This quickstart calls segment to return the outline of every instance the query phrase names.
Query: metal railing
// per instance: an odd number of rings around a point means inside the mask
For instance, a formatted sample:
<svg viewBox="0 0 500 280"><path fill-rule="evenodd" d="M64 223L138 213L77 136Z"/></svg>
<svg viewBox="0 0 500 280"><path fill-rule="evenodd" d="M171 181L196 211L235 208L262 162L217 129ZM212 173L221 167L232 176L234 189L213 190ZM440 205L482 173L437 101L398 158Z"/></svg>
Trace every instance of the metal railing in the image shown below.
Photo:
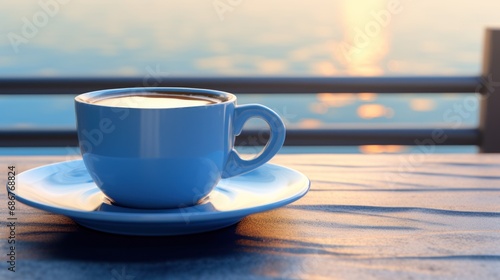
<svg viewBox="0 0 500 280"><path fill-rule="evenodd" d="M322 92L337 93L360 93L364 92L383 93L481 93L480 124L477 129L443 129L438 132L446 136L444 141L435 141L434 145L476 145L480 147L481 152L500 152L500 84L494 81L500 81L500 30L487 29L486 34L482 75L461 77L186 77L182 78L168 77L155 77L155 86L174 86L208 88L218 89L238 94L313 94ZM424 139L430 139L437 129L345 129L311 130L296 129L288 130L285 145L304 146L366 145L370 144L387 145L417 145ZM0 94L18 95L23 94L58 94L75 95L89 91L108 88L139 87L150 84L147 78L138 77L134 78L100 78L0 78ZM77 146L76 130L10 130L0 132L0 146L9 147L42 147ZM267 138L257 131L245 131L237 138L237 143L247 142L258 135L260 140Z"/></svg>

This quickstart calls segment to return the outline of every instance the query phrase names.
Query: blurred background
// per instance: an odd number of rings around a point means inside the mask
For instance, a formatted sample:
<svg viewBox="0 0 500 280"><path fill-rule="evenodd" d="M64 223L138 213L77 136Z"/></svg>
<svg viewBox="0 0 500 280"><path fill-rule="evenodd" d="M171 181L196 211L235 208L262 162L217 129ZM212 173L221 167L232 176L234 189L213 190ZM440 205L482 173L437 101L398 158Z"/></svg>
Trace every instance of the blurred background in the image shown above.
<svg viewBox="0 0 500 280"><path fill-rule="evenodd" d="M254 0L147 1L47 0L34 1L2 1L0 13L0 77L66 77L167 76L171 77L200 76L467 76L480 74L484 28L500 26L500 2L496 0L463 1L359 0L332 1ZM317 129L322 128L394 127L409 128L429 127L456 128L456 124L448 121L444 114L475 94L420 94L390 95L370 93L352 94L324 93L304 95L239 95L239 103L261 103L273 108L283 117L289 128ZM30 95L14 96L0 95L0 129L51 128L75 128L73 96L38 95L34 92ZM367 145L348 147L285 147L282 152L389 153L411 153L412 147ZM76 149L0 148L0 154L46 153L78 153ZM439 146L435 152L477 152L475 146ZM463 118L459 128L475 127L478 123L478 113L474 112ZM251 122L247 127L261 127L261 122Z"/></svg>

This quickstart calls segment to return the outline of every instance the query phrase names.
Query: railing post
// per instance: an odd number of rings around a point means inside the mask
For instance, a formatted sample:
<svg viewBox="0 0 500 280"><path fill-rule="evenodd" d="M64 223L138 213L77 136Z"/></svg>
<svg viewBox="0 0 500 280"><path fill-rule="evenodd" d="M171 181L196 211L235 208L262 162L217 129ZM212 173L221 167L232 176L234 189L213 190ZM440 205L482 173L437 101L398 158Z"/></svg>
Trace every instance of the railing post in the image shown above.
<svg viewBox="0 0 500 280"><path fill-rule="evenodd" d="M481 134L481 138L480 151L484 153L496 153L500 152L500 29L494 29L490 28L486 30L484 45L483 61L481 90L480 122L479 127Z"/></svg>

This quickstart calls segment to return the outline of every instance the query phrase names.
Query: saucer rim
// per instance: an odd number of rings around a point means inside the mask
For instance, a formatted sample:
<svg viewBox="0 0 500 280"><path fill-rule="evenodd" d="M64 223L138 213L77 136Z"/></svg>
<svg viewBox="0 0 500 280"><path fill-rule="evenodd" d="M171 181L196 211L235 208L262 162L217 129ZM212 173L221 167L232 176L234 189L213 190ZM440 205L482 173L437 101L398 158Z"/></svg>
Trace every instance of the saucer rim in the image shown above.
<svg viewBox="0 0 500 280"><path fill-rule="evenodd" d="M7 188L8 193L13 193L17 200L28 206L52 213L63 215L75 219L93 220L93 222L102 221L142 224L162 222L173 223L186 223L186 216L181 213L154 213L112 212L88 211L69 209L60 207L31 200L18 195ZM250 205L240 209L224 211L206 212L189 212L189 222L197 222L211 220L238 218L242 218L248 215L270 210L289 204L303 197L310 190L311 182L307 176L300 172L291 168L276 164L267 163L262 166L274 166L294 173L299 177L296 181L302 186L300 190L287 197L277 201L255 206ZM63 161L44 165L21 172L18 176L26 172L61 164L65 162L75 162L79 161L83 163L82 159ZM231 180L229 178L221 180ZM238 176L244 176L244 174ZM231 178L239 177L237 176Z"/></svg>

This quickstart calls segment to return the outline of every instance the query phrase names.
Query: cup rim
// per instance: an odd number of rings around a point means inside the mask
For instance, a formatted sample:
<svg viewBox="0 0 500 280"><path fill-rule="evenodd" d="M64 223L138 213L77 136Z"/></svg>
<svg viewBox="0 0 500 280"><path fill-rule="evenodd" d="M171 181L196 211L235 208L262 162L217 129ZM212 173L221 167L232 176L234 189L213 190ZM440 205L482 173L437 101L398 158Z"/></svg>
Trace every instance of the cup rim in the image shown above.
<svg viewBox="0 0 500 280"><path fill-rule="evenodd" d="M190 96L198 96L221 100L221 102L210 104L199 105L187 107L169 108L167 109L178 109L208 106L213 106L235 102L237 98L234 94L218 90L198 88L178 87L134 87L132 88L125 88L105 89L83 93L78 95L74 98L75 102L96 106L113 108L117 108L114 106L95 103L96 101L107 98L127 96L128 95L139 95L143 94L146 95L168 93L175 93L179 95ZM132 109L157 110L166 108L150 108L128 107L127 108Z"/></svg>

